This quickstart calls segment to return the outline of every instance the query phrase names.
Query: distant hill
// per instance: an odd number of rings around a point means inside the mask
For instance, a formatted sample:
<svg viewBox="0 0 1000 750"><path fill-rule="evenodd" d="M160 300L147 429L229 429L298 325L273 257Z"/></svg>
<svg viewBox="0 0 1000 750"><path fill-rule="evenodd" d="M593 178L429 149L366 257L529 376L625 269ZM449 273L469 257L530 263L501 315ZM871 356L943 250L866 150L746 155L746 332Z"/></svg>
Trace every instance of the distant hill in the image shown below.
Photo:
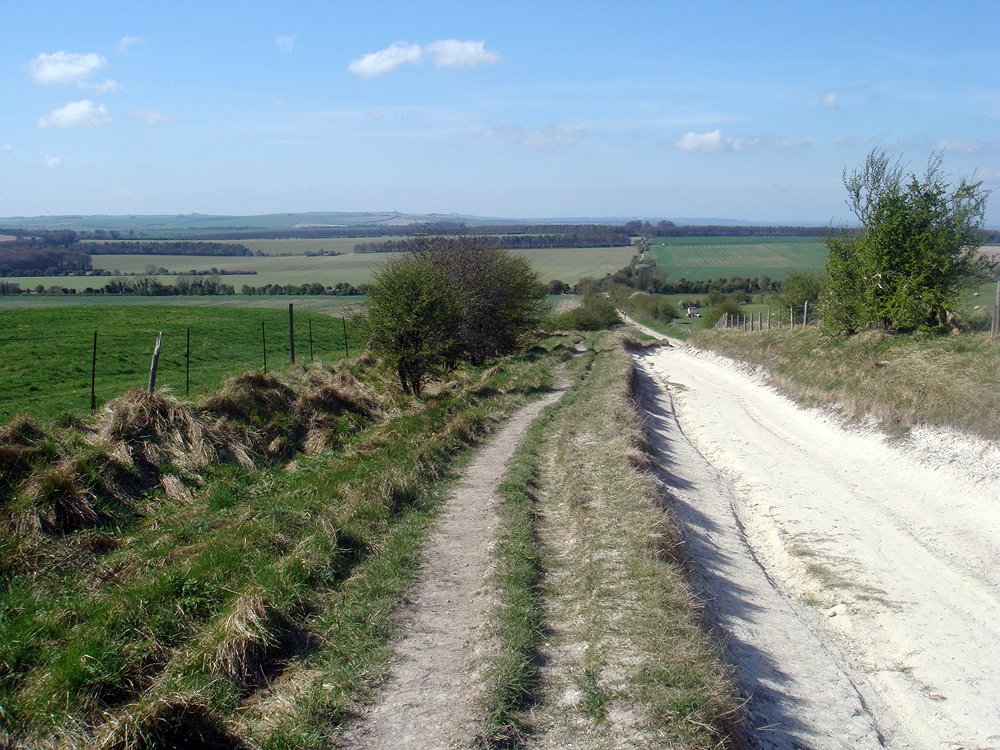
<svg viewBox="0 0 1000 750"><path fill-rule="evenodd" d="M235 238L243 236L265 236L269 233L281 234L318 235L327 232L339 234L355 229L360 234L395 227L425 226L432 231L434 226L463 224L471 228L488 225L601 224L621 225L637 217L574 217L525 219L519 218L481 217L457 214L410 214L394 211L381 212L317 212L287 213L241 216L194 214L172 215L73 215L0 218L0 229L19 230L70 230L89 233L103 231L123 239L142 238L175 239L226 235ZM750 226L756 223L732 219L706 218L667 219L679 225L726 226ZM656 223L661 217L641 217L645 221ZM817 224L804 222L795 224L805 226Z"/></svg>

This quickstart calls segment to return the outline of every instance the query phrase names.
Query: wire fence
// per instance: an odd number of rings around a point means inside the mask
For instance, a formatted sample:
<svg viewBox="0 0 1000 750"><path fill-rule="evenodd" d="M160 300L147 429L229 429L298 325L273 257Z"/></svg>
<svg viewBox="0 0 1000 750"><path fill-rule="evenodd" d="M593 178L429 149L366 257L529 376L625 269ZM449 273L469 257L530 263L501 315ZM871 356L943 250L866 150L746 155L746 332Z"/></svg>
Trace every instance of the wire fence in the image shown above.
<svg viewBox="0 0 1000 750"><path fill-rule="evenodd" d="M0 328L0 422L21 411L43 419L88 412L131 388L149 388L154 346L159 335L161 341L155 380L156 388L181 396L195 397L215 390L226 378L247 370L279 370L292 364L307 365L316 360L330 361L358 353L365 344L360 332L347 318L263 309L224 310L200 308L195 314L184 314L193 308L159 308L152 314L142 307L113 310L47 312L36 316L20 310L4 314Z"/></svg>

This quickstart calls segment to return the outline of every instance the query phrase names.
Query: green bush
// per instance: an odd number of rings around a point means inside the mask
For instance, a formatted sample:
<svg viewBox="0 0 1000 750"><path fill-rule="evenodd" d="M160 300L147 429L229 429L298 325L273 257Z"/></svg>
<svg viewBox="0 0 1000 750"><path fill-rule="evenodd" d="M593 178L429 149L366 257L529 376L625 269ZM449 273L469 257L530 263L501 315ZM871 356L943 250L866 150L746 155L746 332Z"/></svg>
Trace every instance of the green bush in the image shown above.
<svg viewBox="0 0 1000 750"><path fill-rule="evenodd" d="M566 312L550 317L547 322L547 327L551 330L572 330L591 331L608 329L620 322L619 314L611 300L601 295L589 295L584 298L580 306Z"/></svg>

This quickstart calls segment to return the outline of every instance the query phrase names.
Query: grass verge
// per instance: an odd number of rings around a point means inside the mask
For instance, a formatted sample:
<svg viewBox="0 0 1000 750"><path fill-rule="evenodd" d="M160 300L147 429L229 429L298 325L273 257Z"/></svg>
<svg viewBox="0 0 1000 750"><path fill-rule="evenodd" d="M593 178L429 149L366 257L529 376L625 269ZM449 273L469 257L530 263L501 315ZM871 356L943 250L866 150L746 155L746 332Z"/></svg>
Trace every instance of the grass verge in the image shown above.
<svg viewBox="0 0 1000 750"><path fill-rule="evenodd" d="M889 435L903 435L916 425L950 428L995 441L1000 435L1000 392L996 387L997 373L1000 369L1000 345L983 333L894 335L870 331L850 337L828 337L815 328L747 333L721 330L703 331L692 337L692 344L765 369L776 387L804 405L832 409L850 421L862 422L874 419Z"/></svg>
<svg viewBox="0 0 1000 750"><path fill-rule="evenodd" d="M677 534L667 523L657 482L651 474L640 419L629 397L631 362L610 334L591 336L588 351L568 364L574 387L532 427L503 485L496 579L500 602L491 626L501 647L488 664L481 747L525 747L532 735L546 735L541 744L598 748L617 746L701 748L730 744L739 701L716 649L697 623L697 608L679 565L669 554Z"/></svg>
<svg viewBox="0 0 1000 750"><path fill-rule="evenodd" d="M462 370L418 400L398 396L379 371L360 361L336 372L359 393L376 393L379 408L363 416L331 411L328 417L302 423L296 404L342 402L345 390L332 391L321 384L297 398L285 393L283 382L267 382L296 440L276 432L282 418L248 420L245 433L270 461L174 467L185 492L155 486L121 507L103 508L99 485L87 485L86 499L100 511L81 524L21 525L5 500L0 554L0 746L191 747L328 747L338 727L383 675L392 610L414 574L416 554L449 480L470 445L515 407L551 384L551 366L572 343L554 339L523 357L507 359L485 370ZM261 388L222 391L211 399L219 420L231 425L237 412L259 413ZM171 416L162 437L164 449L151 444L114 460L177 465L172 449L178 431ZM25 434L24 461L46 460L58 438ZM319 444L313 456L288 451L307 442L314 427L335 439ZM74 508L53 478L51 496Z"/></svg>

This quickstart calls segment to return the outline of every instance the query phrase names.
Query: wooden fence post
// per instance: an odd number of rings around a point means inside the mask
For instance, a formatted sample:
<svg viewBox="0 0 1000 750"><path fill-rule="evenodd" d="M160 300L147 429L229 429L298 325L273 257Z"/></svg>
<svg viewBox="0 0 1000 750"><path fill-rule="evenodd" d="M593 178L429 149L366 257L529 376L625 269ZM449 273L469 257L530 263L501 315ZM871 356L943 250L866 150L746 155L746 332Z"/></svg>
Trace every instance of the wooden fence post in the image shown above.
<svg viewBox="0 0 1000 750"><path fill-rule="evenodd" d="M267 359L266 342L265 327L265 323L262 319L261 324L262 341L263 357L263 371L266 375L267 371Z"/></svg>
<svg viewBox="0 0 1000 750"><path fill-rule="evenodd" d="M188 326L186 337L186 350L185 373L185 393L186 397L189 396L190 384L190 344L191 340L190 329Z"/></svg>
<svg viewBox="0 0 1000 750"><path fill-rule="evenodd" d="M313 351L313 343L312 322L311 318L308 322L309 342L309 353L310 363L314 362Z"/></svg>
<svg viewBox="0 0 1000 750"><path fill-rule="evenodd" d="M991 338L995 339L1000 333L1000 280L997 281L996 300L994 310L993 320L991 330Z"/></svg>
<svg viewBox="0 0 1000 750"><path fill-rule="evenodd" d="M288 307L289 327L290 355L290 362L293 366L295 363L294 333L293 310L293 303L289 303Z"/></svg>
<svg viewBox="0 0 1000 750"><path fill-rule="evenodd" d="M158 332L152 358L149 378L148 389L149 393L153 394L155 387L156 379L162 336L162 331Z"/></svg>
<svg viewBox="0 0 1000 750"><path fill-rule="evenodd" d="M793 306L790 305L790 329L794 329L794 313Z"/></svg>
<svg viewBox="0 0 1000 750"><path fill-rule="evenodd" d="M344 337L345 355L347 357L349 357L349 347L347 331L346 322L346 318L342 316L343 332Z"/></svg>
<svg viewBox="0 0 1000 750"><path fill-rule="evenodd" d="M803 326L808 326L808 308L809 310L808 300L806 300L804 305L803 322Z"/></svg>
<svg viewBox="0 0 1000 750"><path fill-rule="evenodd" d="M96 410L96 373L97 343L98 333L95 329L93 337L92 371L91 386L91 409L92 415Z"/></svg>
<svg viewBox="0 0 1000 750"><path fill-rule="evenodd" d="M772 329L771 324L771 311L769 307L768 306L767 313L767 330L769 331Z"/></svg>

